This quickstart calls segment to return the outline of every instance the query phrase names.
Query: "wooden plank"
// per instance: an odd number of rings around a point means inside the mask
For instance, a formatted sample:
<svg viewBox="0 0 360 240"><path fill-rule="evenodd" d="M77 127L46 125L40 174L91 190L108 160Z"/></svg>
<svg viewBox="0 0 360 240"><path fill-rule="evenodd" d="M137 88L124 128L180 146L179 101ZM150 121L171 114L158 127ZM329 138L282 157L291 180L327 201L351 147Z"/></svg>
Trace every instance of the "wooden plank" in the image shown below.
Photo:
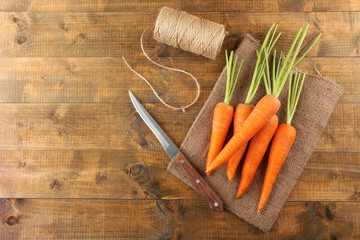
<svg viewBox="0 0 360 240"><path fill-rule="evenodd" d="M155 20L157 12L141 13L107 13L101 12L79 13L49 12L38 12L14 13L0 12L0 20L3 24L0 28L0 55L4 57L101 57L140 56L139 38L145 27ZM237 39L242 34L251 32L255 38L262 39L270 26L272 22L280 22L279 30L284 33L277 45L279 50L287 50L291 43L298 29L307 23L311 24L306 41L310 40L319 32L323 33L322 40L309 55L314 56L359 56L359 41L357 33L360 29L360 13L356 12L310 13L306 12L300 13L290 13L286 12L276 13L269 12L241 13L231 12L225 13L193 12L198 16L227 25L230 35L224 43L224 48L234 49L238 43ZM145 48L151 51L156 45L156 41L150 37L150 32L144 42ZM174 56L193 56L192 54L178 50L172 51Z"/></svg>
<svg viewBox="0 0 360 240"><path fill-rule="evenodd" d="M60 1L52 0L14 0L8 1L4 0L0 0L0 11L6 12L41 12L45 11L50 12L55 12L59 11L68 12L98 12L102 11L107 12L143 12L153 11L157 12L161 7L166 6L176 8L180 8L180 2L173 1L169 0L163 1L152 1L130 0L115 1L101 0L64 0Z"/></svg>
<svg viewBox="0 0 360 240"><path fill-rule="evenodd" d="M310 158L305 168L303 173L299 179L288 200L289 201L301 201L306 199L306 201L318 201L336 199L335 201L360 201L360 164L358 160L360 156L358 153L341 153L340 151L336 153L332 153L314 152Z"/></svg>
<svg viewBox="0 0 360 240"><path fill-rule="evenodd" d="M18 12L22 11L33 12L51 12L55 11L76 12L97 12L101 11L108 12L158 12L161 7L166 6L184 10L211 12L230 11L275 11L279 8L277 2L270 0L265 0L260 2L256 2L249 0L242 1L241 4L233 0L228 1L224 1L220 3L214 3L204 4L198 1L193 1L181 2L166 0L168 1L146 1L136 0L118 1L96 0L89 0L85 1L77 0L73 0L51 1L50 3L46 0L14 0L10 1L0 0L0 11ZM291 7L285 6L290 10Z"/></svg>
<svg viewBox="0 0 360 240"><path fill-rule="evenodd" d="M298 1L288 0L280 0L279 3L280 9L278 10L283 11L322 11L326 12L337 11L360 11L360 2L356 0L339 1L317 0L302 0Z"/></svg>
<svg viewBox="0 0 360 240"><path fill-rule="evenodd" d="M150 152L141 151L135 152L113 151L2 151L0 158L5 163L1 166L0 173L0 179L5 180L0 187L0 197L38 198L102 198L125 199L158 199L164 196L171 197L172 194L188 192L185 198L189 196L196 196L197 194L184 184L181 184L177 178L165 169L170 160L164 153L154 151Z"/></svg>
<svg viewBox="0 0 360 240"><path fill-rule="evenodd" d="M324 130L319 139L315 150L322 151L335 151L354 152L358 152L360 144L360 140L359 136L360 132L360 125L359 120L360 120L358 108L356 105L336 105L327 125Z"/></svg>
<svg viewBox="0 0 360 240"><path fill-rule="evenodd" d="M95 198L118 199L202 199L202 196L182 182L166 170L170 160L163 151L139 151L135 152L119 151L91 150L93 151L0 151L0 164L0 197L5 198ZM292 193L287 201L360 201L360 164L359 159L360 153L329 153L315 152L311 157L304 171Z"/></svg>
<svg viewBox="0 0 360 240"><path fill-rule="evenodd" d="M24 104L0 104L0 111L4 114L0 115L0 149L7 150L76 150L107 149L128 151L141 149L146 150L158 150L162 148L157 140L140 118L129 101L118 104L38 104L34 103ZM360 129L359 104L339 104L335 108L332 116L318 142L316 149L318 151L334 152L338 151L359 152L360 140L359 135ZM160 104L149 103L144 105L178 146L181 143L202 105L198 103L184 114L170 110Z"/></svg>
<svg viewBox="0 0 360 240"><path fill-rule="evenodd" d="M0 91L0 102L37 102L88 103L92 102L107 103L116 103L128 101L128 89L132 90L143 102L155 102L156 98L147 84L128 69L122 59L116 58L0 58L0 88L7 91ZM192 79L181 73L175 73L155 67L145 58L138 59L130 58L128 60L134 68L150 80L161 96L174 104L179 103L183 105L192 101L196 96L196 85ZM198 78L201 84L202 92L199 102L205 102L206 98L210 92L225 64L222 58L212 61L198 57L188 58L157 58L156 60L165 65L188 70Z"/></svg>
<svg viewBox="0 0 360 240"><path fill-rule="evenodd" d="M292 0L266 1L260 1L244 0L240 1L234 0L228 0L219 2L215 2L211 4L203 4L203 2L199 0L192 1L186 1L181 4L181 8L188 11L211 12L256 12L260 11L269 12L275 11L276 12L301 12L305 11L324 12L329 12L336 11L334 12L347 11L360 11L360 5L359 1L355 0L339 1L317 0L300 0L296 1Z"/></svg>
<svg viewBox="0 0 360 240"><path fill-rule="evenodd" d="M38 104L34 103L28 104L0 104L0 110L3 114L0 115L0 148L10 150L19 150L34 149L38 150L53 149L71 150L108 149L129 151L141 149L148 150L158 150L162 147L138 115L132 105L129 101L118 104ZM166 110L158 104L145 104L145 106L154 116L177 145L181 145L180 144L195 117L195 112L198 112L201 106L198 104L185 114L181 114L177 113L172 110ZM154 112L161 108L165 110L160 114L154 114Z"/></svg>
<svg viewBox="0 0 360 240"><path fill-rule="evenodd" d="M338 103L345 104L351 104L360 102L360 86L358 83L358 76L360 75L359 68L357 67L360 63L356 58L334 58L330 57L322 58L316 58L310 57L304 59L297 67L302 70L307 72L311 74L323 76L333 80L340 85L343 89L343 94L340 98Z"/></svg>
<svg viewBox="0 0 360 240"><path fill-rule="evenodd" d="M226 211L220 214L209 210L208 203L204 201L182 201L178 200L168 201L164 200L158 201L154 200L134 201L125 200L121 201L109 200L22 199L2 199L0 202L2 211L0 213L3 220L0 226L0 233L6 239L87 239L91 238L102 239L133 239L138 238L147 239L254 239L360 239L360 203L324 202L303 203L303 202L286 203L279 216L272 230L268 233L264 233Z"/></svg>
<svg viewBox="0 0 360 240"><path fill-rule="evenodd" d="M52 11L81 12L85 11L126 12L139 12L158 11L163 5L188 11L221 12L230 12L239 11L243 12L264 11L290 11L288 12L301 11L360 11L360 3L356 0L338 1L318 0L304 1L282 0L278 1L268 0L257 1L247 0L238 1L234 0L229 0L218 2L213 2L205 4L199 0L178 2L169 0L165 1L144 1L136 0L118 1L96 0L86 0L88 1L74 0L51 1L43 0L11 0L13 1L0 0L0 11L9 11L13 12L18 11Z"/></svg>
<svg viewBox="0 0 360 240"><path fill-rule="evenodd" d="M88 103L92 102L105 103L115 103L127 101L128 97L124 93L130 88L143 102L155 102L156 100L148 85L127 69L122 59L116 58L0 58L0 88L7 91L0 91L0 102L6 103L15 102L36 102L49 103L53 102L70 103ZM304 59L299 66L301 70L314 74L318 71L324 76L334 80L343 87L344 93L338 102L344 104L356 104L360 102L360 87L358 82L360 59L356 58L332 58L328 57L314 58L310 57ZM196 94L195 85L192 79L180 73L173 73L154 66L143 57L127 59L136 70L150 80L163 98L174 104L179 103L183 105L192 101ZM153 57L156 61L165 65L187 70L197 77L201 85L201 95L198 103L204 103L225 64L224 59L220 57L213 61L200 57L179 57L175 58Z"/></svg>

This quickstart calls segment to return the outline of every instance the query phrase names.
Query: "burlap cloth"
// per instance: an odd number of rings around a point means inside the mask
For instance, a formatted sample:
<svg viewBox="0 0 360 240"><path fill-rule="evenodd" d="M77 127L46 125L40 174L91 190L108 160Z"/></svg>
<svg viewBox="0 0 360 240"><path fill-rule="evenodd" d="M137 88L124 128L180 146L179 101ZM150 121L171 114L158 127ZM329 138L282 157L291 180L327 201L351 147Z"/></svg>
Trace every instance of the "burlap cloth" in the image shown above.
<svg viewBox="0 0 360 240"><path fill-rule="evenodd" d="M213 110L216 104L223 101L224 97L226 81L226 69L224 68L211 93L186 136L180 148L193 165L220 197L223 201L224 207L249 223L264 231L269 231L274 223L279 212L291 192L303 170L311 154L322 131L326 125L336 103L342 92L341 87L331 80L317 76L307 75L292 124L297 130L297 137L284 163L275 183L268 201L261 214L257 214L257 206L261 192L267 163L267 156L265 156L247 192L239 199L235 198L239 184L243 159L240 165L236 175L231 182L226 178L226 165L216 170L209 177L205 173L205 168L210 139ZM243 39L236 52L240 59L245 59L231 103L234 106L244 102L250 83L255 66L256 60L255 50L260 47L259 43L247 34ZM286 123L286 113L287 85L279 98L282 105L278 113L280 123ZM190 186L191 185L181 168L171 162L167 169ZM257 103L260 98L266 94L264 86L260 85L257 93L253 100L253 104Z"/></svg>

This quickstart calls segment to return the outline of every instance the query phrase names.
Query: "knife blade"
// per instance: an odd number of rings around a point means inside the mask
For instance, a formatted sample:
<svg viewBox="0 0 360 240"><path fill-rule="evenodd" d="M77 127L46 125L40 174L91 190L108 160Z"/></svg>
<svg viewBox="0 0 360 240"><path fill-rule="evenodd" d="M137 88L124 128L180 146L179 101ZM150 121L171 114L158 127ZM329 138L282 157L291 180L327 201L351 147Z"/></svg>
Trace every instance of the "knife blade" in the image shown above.
<svg viewBox="0 0 360 240"><path fill-rule="evenodd" d="M216 211L221 212L223 209L223 204L220 198L200 175L190 163L185 156L171 140L163 130L142 105L130 91L129 92L131 101L139 115L154 134L160 142L162 146L172 161L182 168L190 181L191 181L192 186L208 200L210 205L210 208Z"/></svg>
<svg viewBox="0 0 360 240"><path fill-rule="evenodd" d="M162 146L170 158L172 160L173 160L180 150L177 147L166 134L158 124L151 116L142 105L131 92L130 90L129 92L130 98L135 108L140 116L146 124L154 134L160 142Z"/></svg>

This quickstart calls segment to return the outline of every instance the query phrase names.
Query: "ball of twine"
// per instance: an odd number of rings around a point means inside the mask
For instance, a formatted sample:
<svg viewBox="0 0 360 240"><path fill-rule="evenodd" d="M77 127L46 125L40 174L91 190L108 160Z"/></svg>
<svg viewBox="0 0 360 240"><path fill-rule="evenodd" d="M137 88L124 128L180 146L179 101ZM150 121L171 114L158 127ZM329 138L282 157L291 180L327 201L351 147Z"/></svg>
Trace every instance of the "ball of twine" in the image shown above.
<svg viewBox="0 0 360 240"><path fill-rule="evenodd" d="M225 26L217 23L188 14L182 11L178 11L169 7L163 7L160 11L157 18L154 29L154 39L160 42L200 55L207 57L214 60L221 49L225 35L226 35Z"/></svg>

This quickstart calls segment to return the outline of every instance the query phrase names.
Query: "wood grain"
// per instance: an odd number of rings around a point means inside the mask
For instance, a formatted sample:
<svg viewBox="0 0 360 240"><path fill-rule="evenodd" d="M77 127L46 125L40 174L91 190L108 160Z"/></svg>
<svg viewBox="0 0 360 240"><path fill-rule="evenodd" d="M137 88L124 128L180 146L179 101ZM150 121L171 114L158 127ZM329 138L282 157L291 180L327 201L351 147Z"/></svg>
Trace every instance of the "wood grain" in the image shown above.
<svg viewBox="0 0 360 240"><path fill-rule="evenodd" d="M118 58L52 58L23 57L19 58L0 58L0 88L8 91L0 91L0 103L116 103L128 101L128 95L124 93L130 89L144 102L149 103L157 102L156 98L146 83L129 71L122 60ZM343 58L319 57L309 57L299 64L299 68L312 74L317 74L316 69L322 75L334 80L343 87L344 93L338 102L342 104L360 104L360 87L357 83L360 72L360 58L347 57ZM162 97L173 104L183 104L191 102L196 96L195 84L191 78L185 77L180 73L173 73L165 70L161 70L150 63L143 56L138 58L131 57L127 59L134 69L149 79ZM218 58L214 61L201 57L178 57L174 58L164 57L153 57L157 62L169 66L187 70L197 77L201 85L200 103L205 102L225 64L224 58Z"/></svg>
<svg viewBox="0 0 360 240"><path fill-rule="evenodd" d="M134 109L129 100L120 104L99 104L95 103L79 104L70 104L64 103L52 104L34 103L16 104L6 103L0 104L0 111L5 114L0 115L0 150L82 150L101 149L131 151L142 150L161 150L162 148L159 142L143 122ZM336 152L340 150L351 152L359 152L360 140L359 136L360 128L360 109L358 104L340 104L335 107L333 114L320 138L315 150L327 152ZM184 138L202 104L197 102L186 114L180 114L168 109L159 103L149 103L144 106L149 111L168 134L175 144L179 146ZM126 91L120 94L128 95Z"/></svg>
<svg viewBox="0 0 360 240"><path fill-rule="evenodd" d="M0 11L13 12L44 12L42 11L53 12L60 11L67 12L97 12L101 11L108 12L130 12L157 11L163 6L167 6L175 8L179 8L180 6L179 2L167 0L165 1L150 1L132 0L120 1L98 0L88 0L84 1L80 0L64 0L60 1L52 0L51 1L45 0L11 0L13 1L0 0Z"/></svg>
<svg viewBox="0 0 360 240"><path fill-rule="evenodd" d="M91 12L87 13L37 12L14 13L0 12L0 21L4 24L0 29L0 54L4 57L115 57L140 55L139 38L145 27L142 23L152 23L157 16L157 12L141 13L143 14L129 12L123 13L117 13ZM262 39L270 26L272 22L280 22L279 30L284 33L277 44L278 51L288 49L298 29L309 23L308 37L304 41L309 41L319 33L324 33L322 38L308 56L359 56L359 36L355 33L360 31L360 12L305 12L297 13L281 12L277 13L267 12L244 13L240 14L232 12L223 13L215 12L194 12L197 16L227 25L230 35L224 43L224 48L233 49L238 45L237 40L241 34L250 33L256 38ZM150 37L151 33L144 43L146 49L153 49L156 45L156 41ZM177 49L172 56L192 56L192 54Z"/></svg>
<svg viewBox="0 0 360 240"><path fill-rule="evenodd" d="M202 199L201 195L182 182L166 170L170 160L164 151L117 151L112 150L68 151L0 151L0 164L0 196L7 198L92 198L121 199ZM315 152L311 157L304 171L288 200L293 201L360 201L360 165L359 161L360 153L331 153Z"/></svg>
<svg viewBox="0 0 360 240"><path fill-rule="evenodd" d="M84 103L120 103L129 100L127 92L130 88L144 102L153 102L157 100L151 92L150 87L127 68L122 59L115 58L3 58L0 61L0 86L9 90L0 92L0 102L11 102ZM192 79L187 77L180 73L170 73L150 65L145 57L140 59L129 58L128 60L134 67L138 71L150 80L161 96L169 102L182 104L192 101L196 96L196 86ZM202 93L199 101L205 101L224 65L221 59L215 62L204 58L188 57L173 60L169 58L156 58L163 64L184 69L192 69L192 73L197 76L202 86ZM176 91L180 88L185 91Z"/></svg>
<svg viewBox="0 0 360 240"><path fill-rule="evenodd" d="M288 0L279 0L281 1L267 0L256 1L248 0L244 0L240 2L236 0L229 0L218 2L213 2L210 4L203 4L203 2L198 0L188 1L144 1L136 0L118 1L96 0L86 0L88 1L73 0L51 1L51 5L48 0L11 0L13 1L0 0L0 11L37 11L35 12L44 11L89 12L97 11L114 12L144 12L153 11L157 12L162 6L167 6L175 8L179 8L186 11L222 12L242 12L265 11L285 11L289 12L306 11L360 11L360 3L356 0L339 1L317 0L302 0L298 1Z"/></svg>
<svg viewBox="0 0 360 240"><path fill-rule="evenodd" d="M1 219L0 232L5 239L38 239L42 238L53 239L87 239L91 238L102 239L231 239L243 238L248 239L355 239L360 238L360 217L358 213L360 209L360 203L323 202L307 203L300 202L292 203L286 203L280 214L278 219L271 231L265 234L226 211L220 214L209 210L207 201L153 200L133 201L125 200L121 201L113 200L91 200L37 199L0 199L1 210L0 215Z"/></svg>
<svg viewBox="0 0 360 240"><path fill-rule="evenodd" d="M158 199L163 196L171 197L172 194L176 194L179 188L183 190L179 192L189 192L190 188L182 187L177 178L166 171L166 167L170 160L163 153L136 151L131 152L117 151L2 151L1 158L4 163L0 172L0 177L4 184L0 188L0 196L5 197L30 198L88 198L143 199ZM192 196L198 195L192 191Z"/></svg>

